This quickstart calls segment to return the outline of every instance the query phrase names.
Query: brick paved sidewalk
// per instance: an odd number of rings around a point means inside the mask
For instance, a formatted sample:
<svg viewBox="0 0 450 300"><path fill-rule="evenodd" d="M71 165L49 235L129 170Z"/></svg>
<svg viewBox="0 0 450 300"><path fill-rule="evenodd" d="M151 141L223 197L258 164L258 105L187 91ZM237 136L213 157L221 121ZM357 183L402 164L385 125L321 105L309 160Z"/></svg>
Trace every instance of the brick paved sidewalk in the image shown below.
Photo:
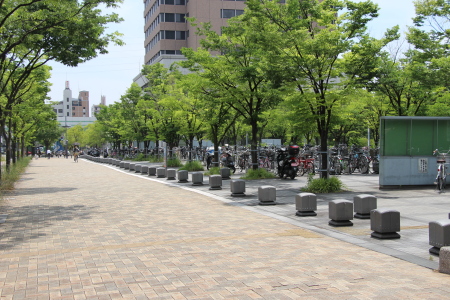
<svg viewBox="0 0 450 300"><path fill-rule="evenodd" d="M398 259L308 231L278 220L195 193L149 180L144 177L131 176L100 165L81 160L78 164L69 159L53 158L34 160L12 194L7 197L0 207L0 215L7 214L6 222L0 225L0 299L263 299L363 299L384 298L434 299L447 297L450 290L450 277Z"/></svg>

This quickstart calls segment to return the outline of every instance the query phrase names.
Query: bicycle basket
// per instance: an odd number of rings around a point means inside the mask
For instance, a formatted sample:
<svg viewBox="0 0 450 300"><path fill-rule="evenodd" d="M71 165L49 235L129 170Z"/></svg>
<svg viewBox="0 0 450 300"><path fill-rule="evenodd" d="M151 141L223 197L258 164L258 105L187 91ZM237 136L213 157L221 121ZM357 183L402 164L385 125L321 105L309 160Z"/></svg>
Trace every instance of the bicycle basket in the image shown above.
<svg viewBox="0 0 450 300"><path fill-rule="evenodd" d="M446 153L441 153L437 155L437 163L446 163L447 157L448 159L448 154Z"/></svg>

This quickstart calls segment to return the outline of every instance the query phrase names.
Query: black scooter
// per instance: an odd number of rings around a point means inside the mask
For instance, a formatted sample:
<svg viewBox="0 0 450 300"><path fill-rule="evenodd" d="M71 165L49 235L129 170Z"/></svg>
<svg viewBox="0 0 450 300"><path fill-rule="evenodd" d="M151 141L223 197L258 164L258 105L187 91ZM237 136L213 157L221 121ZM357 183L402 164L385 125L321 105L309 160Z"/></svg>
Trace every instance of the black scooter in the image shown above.
<svg viewBox="0 0 450 300"><path fill-rule="evenodd" d="M299 146L294 145L289 147L285 150L278 150L277 159L277 168L279 178L289 177L294 180L298 171L298 163L296 157L299 152Z"/></svg>

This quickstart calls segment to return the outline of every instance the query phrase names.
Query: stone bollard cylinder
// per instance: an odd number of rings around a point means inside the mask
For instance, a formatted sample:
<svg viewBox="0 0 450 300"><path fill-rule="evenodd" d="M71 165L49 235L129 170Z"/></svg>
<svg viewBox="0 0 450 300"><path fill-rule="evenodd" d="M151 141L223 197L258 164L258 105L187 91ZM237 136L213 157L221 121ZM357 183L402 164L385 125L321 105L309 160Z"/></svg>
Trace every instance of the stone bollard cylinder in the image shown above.
<svg viewBox="0 0 450 300"><path fill-rule="evenodd" d="M441 247L450 246L450 220L446 219L430 222L429 223L429 244L434 247L429 249L429 253L436 255L441 255L439 254Z"/></svg>
<svg viewBox="0 0 450 300"><path fill-rule="evenodd" d="M230 169L228 168L221 168L220 170L220 174L223 180L224 179L230 179Z"/></svg>
<svg viewBox="0 0 450 300"><path fill-rule="evenodd" d="M165 178L166 176L166 169L164 167L160 167L156 169L156 174L157 178Z"/></svg>
<svg viewBox="0 0 450 300"><path fill-rule="evenodd" d="M397 239L401 236L396 232L400 231L400 214L397 210L383 209L375 209L371 211L370 221L371 219L371 230L373 230L371 237L379 239Z"/></svg>
<svg viewBox="0 0 450 300"><path fill-rule="evenodd" d="M179 170L178 173L178 183L184 183L188 182L188 171L186 170Z"/></svg>
<svg viewBox="0 0 450 300"><path fill-rule="evenodd" d="M148 176L156 176L157 168L155 167L149 167L148 170ZM166 169L164 168L163 168L164 170Z"/></svg>
<svg viewBox="0 0 450 300"><path fill-rule="evenodd" d="M192 173L192 185L195 186L199 186L203 185L203 173L199 172L196 172Z"/></svg>
<svg viewBox="0 0 450 300"><path fill-rule="evenodd" d="M209 183L210 187L209 190L221 190L222 188L222 179L221 175L210 175L209 178Z"/></svg>
<svg viewBox="0 0 450 300"><path fill-rule="evenodd" d="M353 203L350 201L342 199L334 200L329 202L329 219L330 217L329 225L334 227L349 226L353 226L353 223L349 220L353 220Z"/></svg>
<svg viewBox="0 0 450 300"><path fill-rule="evenodd" d="M296 215L301 217L308 216L317 216L316 209L317 211L317 197L315 194L311 193L300 193L295 196L296 210L297 210Z"/></svg>
<svg viewBox="0 0 450 300"><path fill-rule="evenodd" d="M258 195L259 205L276 205L276 189L274 186L270 186L266 185L268 186L260 186L258 189Z"/></svg>
<svg viewBox="0 0 450 300"><path fill-rule="evenodd" d="M370 211L377 208L377 199L375 196L367 194L361 194L354 197L354 210L355 214L354 217L360 219L370 219Z"/></svg>
<svg viewBox="0 0 450 300"><path fill-rule="evenodd" d="M241 197L246 196L245 193L245 181L241 179L234 179L236 180L231 180L230 184L231 194L232 197Z"/></svg>

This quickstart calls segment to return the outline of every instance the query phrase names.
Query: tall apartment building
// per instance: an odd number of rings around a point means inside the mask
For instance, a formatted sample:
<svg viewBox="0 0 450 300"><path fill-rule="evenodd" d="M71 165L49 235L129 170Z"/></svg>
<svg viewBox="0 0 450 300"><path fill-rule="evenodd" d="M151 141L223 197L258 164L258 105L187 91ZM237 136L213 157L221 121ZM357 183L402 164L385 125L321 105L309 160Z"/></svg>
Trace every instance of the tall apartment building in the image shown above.
<svg viewBox="0 0 450 300"><path fill-rule="evenodd" d="M174 62L185 58L179 50L183 47L187 47L197 49L201 38L195 34L196 29L186 21L186 17L195 17L197 23L204 22L210 22L213 30L220 32L221 28L227 25L227 20L244 12L245 3L244 0L144 0L145 7L144 11L145 25L145 64L162 63L167 67Z"/></svg>
<svg viewBox="0 0 450 300"><path fill-rule="evenodd" d="M53 105L53 109L56 113L58 117L89 117L89 91L80 91L78 98L72 98L72 92L69 86L69 81L66 81L65 86L63 93L63 100L58 103Z"/></svg>

